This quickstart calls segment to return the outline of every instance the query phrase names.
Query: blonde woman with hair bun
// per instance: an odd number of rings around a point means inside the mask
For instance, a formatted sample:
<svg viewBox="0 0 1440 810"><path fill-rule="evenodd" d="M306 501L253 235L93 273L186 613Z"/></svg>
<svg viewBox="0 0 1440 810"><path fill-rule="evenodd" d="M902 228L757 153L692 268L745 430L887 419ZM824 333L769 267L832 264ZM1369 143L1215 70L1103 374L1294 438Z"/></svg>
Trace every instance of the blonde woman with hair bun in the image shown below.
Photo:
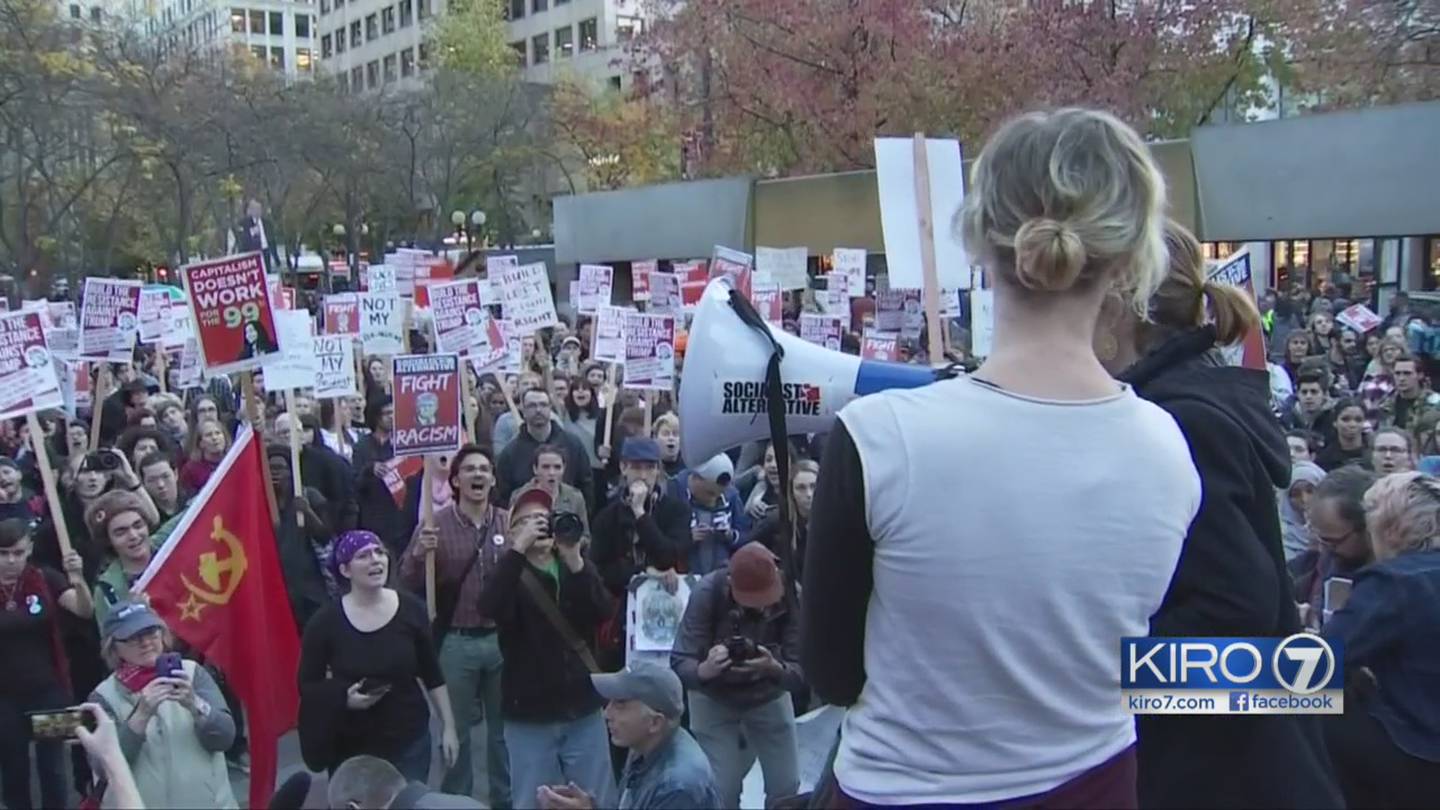
<svg viewBox="0 0 1440 810"><path fill-rule="evenodd" d="M1288 492L1293 468L1286 438L1270 407L1269 371L1229 366L1218 349L1236 344L1260 326L1260 313L1248 294L1236 287L1206 280L1207 267L1198 241L1184 227L1169 221L1164 230L1169 261L1167 271L1140 316L1132 302L1112 293L1103 305L1095 343L1098 356L1119 379L1170 414L1184 432L1205 493L1165 600L1150 622L1150 634L1165 636L1286 636L1300 631L1301 623L1289 586L1275 492ZM1144 807L1213 806L1338 808L1344 805L1328 767L1317 717L1259 714L1224 718L1149 715L1137 717L1140 804Z"/></svg>
<svg viewBox="0 0 1440 810"><path fill-rule="evenodd" d="M1374 561L1357 572L1346 602L1325 622L1322 637L1343 647L1348 683L1366 682L1370 689L1346 689L1344 714L1323 716L1325 743L1349 807L1434 808L1440 795L1440 692L1435 688L1440 666L1440 522L1440 479L1409 471L1380 478L1364 495L1363 504Z"/></svg>
<svg viewBox="0 0 1440 810"><path fill-rule="evenodd" d="M803 657L807 677L820 698L848 708L835 764L837 786L853 804L996 804L1018 799L1069 807L1135 807L1134 723L1118 700L1117 639L1147 634L1149 618L1161 603L1200 497L1199 480L1176 422L1109 375L1091 348L1102 300L1112 292L1141 311L1165 274L1164 182L1141 138L1112 115L1079 108L1025 114L1006 123L978 155L955 232L995 284L994 352L973 376L860 398L842 410L823 455L803 567Z"/></svg>

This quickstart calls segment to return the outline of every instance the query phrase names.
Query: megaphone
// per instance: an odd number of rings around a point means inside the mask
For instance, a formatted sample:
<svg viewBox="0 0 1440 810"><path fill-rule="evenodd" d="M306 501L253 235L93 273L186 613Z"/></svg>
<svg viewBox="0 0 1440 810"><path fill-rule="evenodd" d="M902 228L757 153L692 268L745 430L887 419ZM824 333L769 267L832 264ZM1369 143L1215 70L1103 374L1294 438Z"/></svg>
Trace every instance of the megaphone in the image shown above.
<svg viewBox="0 0 1440 810"><path fill-rule="evenodd" d="M783 412L786 435L829 432L838 411L857 397L885 390L921 387L953 374L953 370L867 360L813 344L768 325L725 276L710 281L699 302L689 334L678 402L683 456L695 465L737 445L771 436L771 402ZM768 380L772 357L779 354L779 392L773 390Z"/></svg>

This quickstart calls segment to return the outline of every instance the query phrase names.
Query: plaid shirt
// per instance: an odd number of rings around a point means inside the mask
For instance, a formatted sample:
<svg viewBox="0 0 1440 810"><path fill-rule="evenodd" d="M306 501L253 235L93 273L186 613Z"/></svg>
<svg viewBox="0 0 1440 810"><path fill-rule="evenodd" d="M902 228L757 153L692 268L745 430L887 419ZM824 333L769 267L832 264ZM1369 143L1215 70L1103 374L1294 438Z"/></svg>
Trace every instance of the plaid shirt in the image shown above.
<svg viewBox="0 0 1440 810"><path fill-rule="evenodd" d="M454 588L457 579L465 572L478 550L479 557L461 585L451 626L456 629L469 629L493 626L494 622L479 614L478 601L484 584L494 570L505 547L504 536L509 512L489 505L484 523L478 526L452 504L435 511L434 521L438 534L436 553L436 588ZM400 579L407 588L423 593L425 553L413 538L400 565Z"/></svg>

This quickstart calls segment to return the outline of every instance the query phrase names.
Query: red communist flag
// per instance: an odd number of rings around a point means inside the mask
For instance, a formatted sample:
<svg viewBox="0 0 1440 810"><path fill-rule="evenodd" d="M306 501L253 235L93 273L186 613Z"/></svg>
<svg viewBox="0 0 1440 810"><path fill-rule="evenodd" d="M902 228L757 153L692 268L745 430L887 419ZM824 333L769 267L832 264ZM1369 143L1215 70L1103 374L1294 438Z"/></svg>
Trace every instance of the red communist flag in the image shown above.
<svg viewBox="0 0 1440 810"><path fill-rule="evenodd" d="M134 588L147 594L154 610L165 620L171 631L222 671L244 707L249 727L251 751L250 807L267 807L276 778L278 738L295 725L299 702L297 682L299 643L278 557L277 542L266 498L262 447L252 431L246 427Z"/></svg>

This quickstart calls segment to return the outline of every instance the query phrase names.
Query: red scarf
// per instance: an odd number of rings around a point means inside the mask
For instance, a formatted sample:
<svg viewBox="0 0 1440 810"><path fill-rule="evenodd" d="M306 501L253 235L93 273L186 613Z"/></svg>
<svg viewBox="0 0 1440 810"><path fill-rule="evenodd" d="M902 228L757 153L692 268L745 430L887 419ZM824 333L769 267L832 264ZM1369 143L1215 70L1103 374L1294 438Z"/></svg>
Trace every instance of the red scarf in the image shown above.
<svg viewBox="0 0 1440 810"><path fill-rule="evenodd" d="M71 689L69 667L61 630L60 608L41 570L33 565L27 565L22 571L17 587L16 600L22 611L28 604L28 597L33 596L37 598L42 608L43 615L49 617L48 623L50 631L53 663L63 688L68 694Z"/></svg>
<svg viewBox="0 0 1440 810"><path fill-rule="evenodd" d="M117 680L132 693L139 693L159 675L155 667L144 667L124 662L120 662L114 673Z"/></svg>

